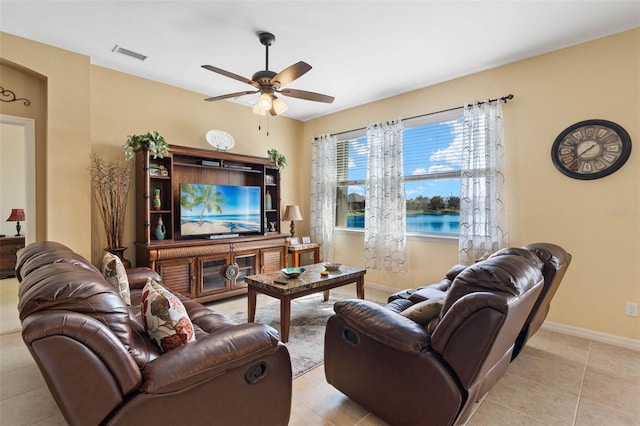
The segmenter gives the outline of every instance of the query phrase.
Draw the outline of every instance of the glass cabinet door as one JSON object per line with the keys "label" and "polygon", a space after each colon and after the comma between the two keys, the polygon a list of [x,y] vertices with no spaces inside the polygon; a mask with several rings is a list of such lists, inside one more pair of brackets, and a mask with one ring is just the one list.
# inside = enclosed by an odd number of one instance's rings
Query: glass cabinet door
{"label": "glass cabinet door", "polygon": [[211,258],[200,258],[198,262],[199,263],[200,281],[200,287],[198,296],[225,291],[227,290],[227,281],[226,283],[224,272],[226,268],[227,258],[225,255],[225,257]]}
{"label": "glass cabinet door", "polygon": [[235,281],[234,287],[237,288],[246,287],[246,283],[244,282],[244,278],[249,275],[255,275],[257,272],[257,253],[253,252],[255,253],[239,254],[233,255],[233,260],[238,266],[239,271]]}

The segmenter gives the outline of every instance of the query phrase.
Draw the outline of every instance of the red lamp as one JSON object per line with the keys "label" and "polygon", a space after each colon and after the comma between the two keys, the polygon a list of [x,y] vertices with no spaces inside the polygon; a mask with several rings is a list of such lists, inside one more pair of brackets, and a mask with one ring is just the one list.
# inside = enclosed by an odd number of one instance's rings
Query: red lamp
{"label": "red lamp", "polygon": [[17,222],[16,227],[17,233],[18,234],[14,235],[18,237],[21,236],[20,231],[21,230],[20,221],[25,221],[25,214],[23,209],[12,209],[11,213],[7,221],[12,222]]}

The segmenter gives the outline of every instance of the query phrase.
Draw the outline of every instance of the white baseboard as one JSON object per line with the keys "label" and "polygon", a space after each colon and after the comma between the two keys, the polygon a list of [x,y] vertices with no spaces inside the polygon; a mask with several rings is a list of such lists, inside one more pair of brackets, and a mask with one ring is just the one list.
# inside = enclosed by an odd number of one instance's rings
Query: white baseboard
{"label": "white baseboard", "polygon": [[640,351],[640,340],[633,339],[596,331],[563,324],[545,321],[541,327],[551,331],[588,339],[637,351]]}
{"label": "white baseboard", "polygon": [[366,281],[368,282],[365,282],[365,287],[373,288],[374,289],[392,294],[404,290],[380,284],[370,282]]}

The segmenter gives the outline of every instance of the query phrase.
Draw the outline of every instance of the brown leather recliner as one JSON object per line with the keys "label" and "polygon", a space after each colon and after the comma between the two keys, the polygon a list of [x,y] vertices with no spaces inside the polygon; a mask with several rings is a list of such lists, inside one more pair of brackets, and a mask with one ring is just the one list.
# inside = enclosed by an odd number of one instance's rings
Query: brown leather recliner
{"label": "brown leather recliner", "polygon": [[[534,243],[526,245],[521,248],[507,248],[499,250],[490,256],[494,257],[506,254],[511,254],[529,257],[533,254],[542,262],[541,268],[544,279],[544,285],[539,297],[516,340],[513,355],[513,359],[518,355],[529,338],[541,327],[549,312],[551,302],[562,280],[571,261],[572,257],[566,250],[556,244],[548,243]],[[414,304],[430,299],[445,297],[454,279],[467,266],[463,265],[456,265],[450,269],[442,280],[436,283],[414,289],[408,289],[393,294],[389,298],[387,307],[397,312],[403,311]]]}
{"label": "brown leather recliner", "polygon": [[510,362],[515,341],[541,292],[544,283],[539,264],[521,256],[503,255],[482,261],[466,268],[458,274],[446,294],[440,314],[425,327],[385,307],[363,300],[351,300],[338,302],[334,305],[335,315],[328,320],[325,337],[325,373],[327,381],[350,398],[390,424],[397,425],[445,425],[460,424],[467,420],[475,403],[486,393],[505,372]]}
{"label": "brown leather recliner", "polygon": [[38,241],[18,252],[16,271],[20,281],[18,307],[23,329],[23,339],[41,371],[50,390],[67,422],[72,425],[129,425],[133,424],[234,425],[262,424],[286,425],[290,419],[292,376],[289,353],[273,328],[260,323],[234,324],[222,315],[179,295],[196,330],[196,341],[165,353],[145,334],[140,309],[141,292],[148,276],[160,281],[159,275],[147,268],[136,268],[128,271],[131,290],[131,306],[126,305],[117,292],[87,260],[59,243]]}
{"label": "brown leather recliner", "polygon": [[563,278],[572,259],[571,254],[566,251],[561,247],[557,245],[549,243],[536,243],[522,247],[533,252],[538,256],[543,263],[542,273],[544,278],[544,287],[532,311],[518,337],[515,344],[513,359],[517,356],[531,336],[537,332],[545,320],[550,310],[551,305],[551,301],[556,293]]}

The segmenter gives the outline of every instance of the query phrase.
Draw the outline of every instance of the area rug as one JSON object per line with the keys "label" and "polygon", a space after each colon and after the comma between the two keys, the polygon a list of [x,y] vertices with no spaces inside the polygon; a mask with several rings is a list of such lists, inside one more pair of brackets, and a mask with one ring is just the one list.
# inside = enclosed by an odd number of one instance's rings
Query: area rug
{"label": "area rug", "polygon": [[[334,313],[333,308],[335,301],[349,298],[349,296],[331,294],[329,301],[324,302],[322,293],[318,293],[292,300],[291,305],[291,315],[289,341],[285,344],[289,351],[292,364],[292,372],[294,378],[323,363],[324,339],[324,333],[327,320]],[[280,302],[275,300],[264,304],[257,303],[255,321],[270,325],[280,332]],[[239,324],[247,322],[247,312],[243,311],[227,316],[233,321]]]}

